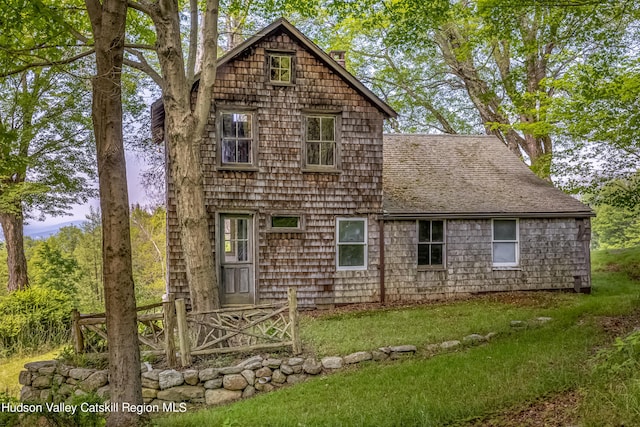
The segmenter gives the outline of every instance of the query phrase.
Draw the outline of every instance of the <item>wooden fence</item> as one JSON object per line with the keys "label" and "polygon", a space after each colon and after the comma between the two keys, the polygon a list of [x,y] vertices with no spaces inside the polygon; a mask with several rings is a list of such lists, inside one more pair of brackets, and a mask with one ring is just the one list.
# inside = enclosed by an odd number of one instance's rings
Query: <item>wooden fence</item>
{"label": "wooden fence", "polygon": [[[239,352],[246,352],[291,347],[295,355],[302,352],[299,328],[296,288],[288,288],[288,304],[271,304],[244,306],[214,310],[210,312],[187,312],[183,298],[138,308],[138,335],[141,354],[164,355],[170,368],[178,365],[177,352],[182,366],[191,366],[193,356],[197,356]],[[75,353],[94,352],[107,352],[107,337],[105,313],[95,314],[81,314],[74,309],[72,329]]]}

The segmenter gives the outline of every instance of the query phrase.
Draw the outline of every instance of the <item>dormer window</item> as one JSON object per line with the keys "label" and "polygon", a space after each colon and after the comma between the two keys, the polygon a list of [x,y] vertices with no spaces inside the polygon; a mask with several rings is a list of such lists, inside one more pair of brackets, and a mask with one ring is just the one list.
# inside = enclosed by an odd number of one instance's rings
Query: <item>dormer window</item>
{"label": "dormer window", "polygon": [[294,79],[293,54],[286,52],[272,52],[268,54],[268,71],[269,81],[274,84],[283,84],[285,85],[294,83]]}

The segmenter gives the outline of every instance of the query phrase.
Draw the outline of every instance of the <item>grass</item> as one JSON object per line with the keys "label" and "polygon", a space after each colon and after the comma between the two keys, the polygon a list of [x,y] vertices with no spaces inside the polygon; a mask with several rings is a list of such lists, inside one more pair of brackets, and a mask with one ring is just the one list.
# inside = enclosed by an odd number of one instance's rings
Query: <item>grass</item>
{"label": "grass", "polygon": [[54,359],[59,353],[61,349],[55,349],[42,353],[27,355],[16,355],[6,358],[0,360],[0,393],[4,392],[13,397],[18,397],[21,386],[18,381],[19,372],[23,370],[26,363],[38,361]]}
{"label": "grass", "polygon": [[[507,296],[492,296],[465,301],[434,304],[410,308],[368,311],[304,319],[302,335],[308,349],[319,355],[341,354],[395,344],[426,344],[460,338],[470,333],[499,332],[498,336],[489,345],[465,348],[460,351],[431,358],[418,357],[403,362],[371,363],[337,374],[314,378],[301,385],[282,389],[231,405],[155,419],[156,426],[189,426],[212,425],[239,426],[362,426],[373,425],[404,426],[436,426],[460,423],[525,406],[529,403],[570,390],[582,390],[581,394],[587,396],[579,411],[586,426],[640,423],[640,362],[621,373],[595,358],[593,349],[605,347],[610,339],[600,325],[601,316],[620,316],[629,314],[640,306],[640,285],[633,279],[640,257],[639,250],[593,253],[593,295],[535,293],[525,298],[511,299]],[[515,332],[509,325],[510,320],[529,320],[539,316],[553,317],[553,321]],[[630,351],[616,348],[608,351],[623,353],[623,362]],[[640,361],[640,336],[636,352]],[[595,369],[602,363],[606,369]]]}

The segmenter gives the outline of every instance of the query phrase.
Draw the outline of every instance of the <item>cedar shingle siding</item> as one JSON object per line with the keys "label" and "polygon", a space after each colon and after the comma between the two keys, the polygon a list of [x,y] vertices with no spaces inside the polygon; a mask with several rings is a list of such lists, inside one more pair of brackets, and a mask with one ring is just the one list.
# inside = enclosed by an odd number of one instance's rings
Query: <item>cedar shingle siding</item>
{"label": "cedar shingle siding", "polygon": [[[253,109],[257,117],[257,171],[216,170],[217,133],[214,107],[207,130],[211,137],[202,152],[212,242],[216,239],[216,213],[234,212],[254,214],[257,249],[256,279],[258,301],[265,302],[286,300],[287,287],[296,285],[300,304],[304,306],[370,301],[378,287],[378,244],[377,219],[382,212],[382,128],[384,116],[381,111],[286,32],[278,32],[259,41],[240,57],[227,62],[219,67],[215,87],[215,106],[219,109]],[[302,172],[303,115],[306,111],[336,113],[341,117],[340,142],[340,166],[338,172]],[[335,248],[335,217],[352,217],[368,218],[368,269],[364,271],[336,271]],[[172,184],[169,184],[169,270],[170,290],[180,297],[189,298],[185,269],[180,243]],[[273,49],[295,52],[295,84],[288,86],[273,85],[267,81],[265,53]],[[297,213],[304,216],[305,230],[299,233],[267,232],[267,217],[271,214]]]}
{"label": "cedar shingle siding", "polygon": [[[381,301],[382,267],[387,301],[439,298],[456,293],[540,289],[584,289],[590,286],[589,238],[591,209],[539,179],[496,138],[422,135],[385,135],[383,145],[382,121],[396,113],[287,22],[278,21],[219,60],[207,141],[202,150],[210,233],[219,265],[224,255],[218,233],[222,214],[246,215],[250,223],[255,303],[285,301],[288,286],[297,286],[300,306],[319,307],[337,304]],[[221,164],[217,119],[222,111],[252,113],[253,164],[234,168]],[[336,267],[336,218],[362,218],[367,220],[366,269],[342,271]],[[336,167],[318,166],[305,167],[305,116],[336,116]],[[445,266],[440,269],[417,267],[417,223],[421,218],[445,221]],[[173,194],[173,184],[168,177],[168,248],[169,290],[178,297],[189,298]],[[518,219],[519,263],[508,268],[494,268],[492,256],[492,219]],[[271,82],[267,56],[271,53],[291,55],[293,67],[290,83],[280,61],[276,73],[281,81]],[[290,228],[280,231],[271,224],[271,216],[299,216],[299,221],[282,220]],[[384,223],[385,266],[380,265],[380,224]],[[155,103],[155,121],[162,121],[162,104]],[[218,264],[219,286],[224,286],[221,270]],[[154,120],[154,135],[163,135]]]}

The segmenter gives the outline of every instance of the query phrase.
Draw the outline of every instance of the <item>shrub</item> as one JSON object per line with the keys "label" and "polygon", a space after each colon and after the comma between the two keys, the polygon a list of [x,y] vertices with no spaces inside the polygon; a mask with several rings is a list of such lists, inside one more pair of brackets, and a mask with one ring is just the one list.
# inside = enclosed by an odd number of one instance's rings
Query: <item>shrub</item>
{"label": "shrub", "polygon": [[31,287],[25,290],[13,292],[7,296],[0,298],[0,350],[0,356],[7,356],[21,350],[32,350],[39,349],[44,345],[59,345],[68,339],[71,321],[71,311],[73,306],[71,297],[58,290],[35,287]]}

